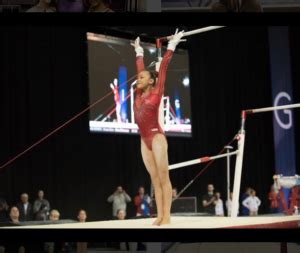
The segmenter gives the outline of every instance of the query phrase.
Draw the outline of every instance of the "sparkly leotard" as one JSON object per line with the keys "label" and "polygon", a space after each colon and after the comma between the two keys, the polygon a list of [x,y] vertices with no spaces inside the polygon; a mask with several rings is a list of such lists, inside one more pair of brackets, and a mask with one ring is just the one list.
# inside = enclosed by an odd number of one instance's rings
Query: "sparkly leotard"
{"label": "sparkly leotard", "polygon": [[113,90],[115,103],[118,104],[116,103],[120,103],[120,98],[119,93],[117,88],[114,88]]}
{"label": "sparkly leotard", "polygon": [[[139,128],[140,134],[142,139],[145,143],[149,150],[152,150],[152,142],[153,138],[156,133],[160,133],[164,134],[163,130],[159,124],[159,107],[164,91],[164,85],[166,78],[166,73],[168,64],[173,54],[173,50],[167,50],[162,60],[160,67],[156,84],[154,88],[148,93],[144,96],[141,89],[137,89],[136,94],[134,105],[134,110],[135,120]],[[137,74],[144,70],[144,64],[142,56],[138,56],[136,60]]]}
{"label": "sparkly leotard", "polygon": [[118,88],[114,88],[113,90],[115,103],[116,104],[116,108],[115,109],[117,118],[117,122],[120,122],[118,123],[122,122],[122,120],[120,114],[121,106],[120,102],[120,98],[118,90]]}

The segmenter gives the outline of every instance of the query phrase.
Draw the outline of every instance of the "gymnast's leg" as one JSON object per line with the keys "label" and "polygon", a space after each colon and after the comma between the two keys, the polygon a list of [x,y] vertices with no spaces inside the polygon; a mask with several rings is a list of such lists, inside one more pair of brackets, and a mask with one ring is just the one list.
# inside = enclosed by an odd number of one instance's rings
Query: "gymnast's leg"
{"label": "gymnast's leg", "polygon": [[167,224],[171,223],[170,222],[170,215],[172,199],[172,188],[169,176],[168,151],[168,146],[166,138],[163,134],[158,133],[154,136],[152,144],[152,151],[154,156],[156,167],[158,171],[159,178],[161,187],[162,187],[163,210],[163,217],[162,221],[160,225]]}
{"label": "gymnast's leg", "polygon": [[144,141],[141,138],[141,151],[143,160],[146,168],[150,175],[152,183],[154,188],[155,198],[157,210],[157,218],[154,222],[153,225],[160,225],[161,222],[163,218],[163,200],[162,189],[158,172],[155,162],[153,154],[154,153],[150,150],[149,150]]}

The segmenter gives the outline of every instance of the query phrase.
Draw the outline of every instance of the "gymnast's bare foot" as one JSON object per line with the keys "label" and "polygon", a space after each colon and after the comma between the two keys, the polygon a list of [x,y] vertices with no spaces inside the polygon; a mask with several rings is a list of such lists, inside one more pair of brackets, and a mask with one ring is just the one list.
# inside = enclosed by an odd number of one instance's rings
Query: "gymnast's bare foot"
{"label": "gymnast's bare foot", "polygon": [[152,225],[157,225],[158,227],[161,223],[163,219],[163,217],[157,217],[155,221],[154,221]]}
{"label": "gymnast's bare foot", "polygon": [[160,223],[160,225],[167,225],[171,223],[170,221],[170,217],[165,217],[167,218],[163,218]]}

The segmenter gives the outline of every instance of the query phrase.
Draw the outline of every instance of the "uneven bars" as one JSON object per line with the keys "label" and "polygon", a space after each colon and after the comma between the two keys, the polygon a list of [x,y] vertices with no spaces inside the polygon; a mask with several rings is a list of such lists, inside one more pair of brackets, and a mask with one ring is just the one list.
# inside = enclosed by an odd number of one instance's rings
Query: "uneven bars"
{"label": "uneven bars", "polygon": [[[225,27],[226,26],[210,26],[206,27],[190,31],[186,32],[184,32],[183,37],[189,36],[192,35],[201,33],[217,29]],[[159,38],[159,40],[169,40],[171,39],[173,35],[170,36]]]}
{"label": "uneven bars", "polygon": [[244,111],[248,114],[249,114],[265,112],[279,110],[289,109],[296,108],[300,108],[300,103],[296,104],[285,105],[279,106],[269,107],[254,109],[250,109]]}
{"label": "uneven bars", "polygon": [[203,163],[213,160],[219,159],[221,158],[230,156],[235,155],[239,152],[238,151],[237,149],[236,151],[219,155],[209,157],[209,156],[204,157],[188,161],[175,164],[169,166],[169,170],[171,170],[175,169],[192,165],[196,164]]}

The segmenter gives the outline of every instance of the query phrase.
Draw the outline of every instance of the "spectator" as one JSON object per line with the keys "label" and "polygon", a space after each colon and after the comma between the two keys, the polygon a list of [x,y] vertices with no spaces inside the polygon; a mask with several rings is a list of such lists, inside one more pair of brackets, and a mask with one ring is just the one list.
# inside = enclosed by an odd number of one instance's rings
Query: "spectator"
{"label": "spectator", "polygon": [[[247,187],[245,191],[241,197],[241,202],[242,202],[251,195],[250,194],[250,193],[252,189],[249,187]],[[249,210],[246,206],[242,205],[242,216],[249,216]]]}
{"label": "spectator", "polygon": [[76,245],[76,253],[87,253],[87,242],[77,242]]}
{"label": "spectator", "polygon": [[204,208],[204,212],[208,213],[212,215],[216,214],[215,213],[215,207],[214,203],[215,199],[214,192],[214,188],[213,184],[208,184],[207,189],[207,194],[205,194],[202,198],[202,204]]}
{"label": "spectator", "polygon": [[156,208],[155,197],[153,193],[153,197],[150,197],[151,200],[149,205],[149,209],[150,217],[154,217],[156,214],[155,215],[156,211]]}
{"label": "spectator", "polygon": [[58,0],[57,6],[58,12],[85,12],[86,10],[85,2],[82,0]]}
{"label": "spectator", "polygon": [[278,191],[275,190],[274,185],[272,185],[270,191],[268,195],[268,198],[270,202],[270,213],[278,213],[279,211],[280,196]]}
{"label": "spectator", "polygon": [[[76,245],[76,253],[86,253],[87,251],[87,242],[77,242]],[[86,222],[87,216],[86,211],[82,209],[80,210],[79,210],[77,218],[79,222]]]}
{"label": "spectator", "polygon": [[132,252],[136,252],[138,249],[138,243],[136,242],[120,242],[120,250],[123,251]]}
{"label": "spectator", "polygon": [[27,12],[55,12],[57,11],[56,4],[56,0],[39,0],[39,2],[34,6],[27,10]]}
{"label": "spectator", "polygon": [[16,224],[20,222],[20,214],[19,210],[17,206],[12,206],[9,213],[10,222],[14,223]]}
{"label": "spectator", "polygon": [[[233,192],[230,192],[230,196],[228,201],[227,199],[226,201],[227,215],[230,216],[231,216],[232,204]],[[238,213],[236,214],[239,214],[239,206],[238,209]]]}
{"label": "spectator", "polygon": [[172,191],[172,199],[175,199],[177,196],[177,188],[173,188]]}
{"label": "spectator", "polygon": [[23,193],[22,195],[21,193],[21,203],[20,201],[17,205],[18,210],[19,208],[20,216],[20,221],[32,221],[33,219],[33,211],[32,204],[28,202],[29,198],[29,197],[27,193]]}
{"label": "spectator", "polygon": [[24,253],[25,249],[24,248],[23,243],[18,242],[14,241],[5,241],[7,242],[3,242],[1,246],[0,244],[0,252],[3,253]]}
{"label": "spectator", "polygon": [[58,253],[59,251],[58,243],[52,242],[45,242],[44,247],[45,252],[48,253]]}
{"label": "spectator", "polygon": [[[61,248],[59,243],[51,242],[46,242],[45,245],[45,251],[48,253],[56,253],[60,252]],[[54,209],[53,208],[50,212],[49,219],[51,221],[58,221],[60,218],[60,214],[58,210]]]}
{"label": "spectator", "polygon": [[109,8],[109,1],[107,0],[87,0],[88,2],[89,9],[88,12],[104,12],[102,13],[108,12],[112,12],[114,11]]}
{"label": "spectator", "polygon": [[128,202],[132,201],[131,200],[130,196],[123,190],[122,186],[118,186],[116,190],[112,195],[108,197],[107,201],[111,203],[113,203],[113,217],[116,217],[117,215],[117,210],[119,209],[123,209],[126,213],[127,203]]}
{"label": "spectator", "polygon": [[219,1],[211,5],[211,11],[216,12],[262,12],[262,8],[260,2],[260,0],[219,0]]}
{"label": "spectator", "polygon": [[87,216],[86,211],[82,209],[80,210],[79,210],[77,218],[79,222],[86,222]]}
{"label": "spectator", "polygon": [[49,201],[45,199],[44,198],[44,192],[43,190],[39,190],[38,193],[38,197],[34,202],[33,207],[33,211],[35,218],[35,220],[47,220],[48,216],[49,216],[50,206]]}
{"label": "spectator", "polygon": [[255,190],[252,189],[250,192],[250,196],[244,200],[242,204],[249,209],[250,213],[249,214],[250,216],[254,216],[258,215],[258,210],[261,203],[260,199],[256,196],[256,194]]}
{"label": "spectator", "polygon": [[139,187],[138,194],[134,199],[134,203],[136,207],[136,216],[150,217],[150,206],[151,199],[148,194],[145,194],[145,190],[143,186]]}
{"label": "spectator", "polygon": [[9,212],[8,214],[9,207],[5,199],[4,198],[0,198],[0,223],[3,222],[7,222],[9,219]]}
{"label": "spectator", "polygon": [[218,216],[224,216],[224,208],[222,199],[219,197],[221,196],[219,192],[216,192],[215,195],[214,206],[215,204],[215,215]]}
{"label": "spectator", "polygon": [[51,221],[56,221],[60,219],[60,214],[58,210],[54,209],[52,210],[51,210],[49,218]]}
{"label": "spectator", "polygon": [[120,210],[117,210],[117,217],[115,217],[119,220],[125,220],[126,216],[126,211],[122,209],[118,209]]}
{"label": "spectator", "polygon": [[22,253],[27,252],[31,253],[39,252],[37,253],[43,252],[43,243],[37,242],[30,242],[24,241],[26,242],[14,241],[8,241],[3,243],[2,244],[2,250],[1,247],[1,242],[0,245],[0,253]]}

